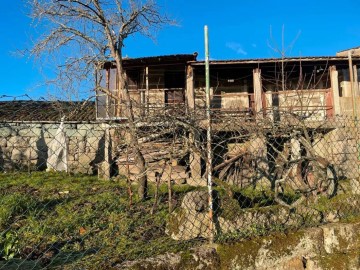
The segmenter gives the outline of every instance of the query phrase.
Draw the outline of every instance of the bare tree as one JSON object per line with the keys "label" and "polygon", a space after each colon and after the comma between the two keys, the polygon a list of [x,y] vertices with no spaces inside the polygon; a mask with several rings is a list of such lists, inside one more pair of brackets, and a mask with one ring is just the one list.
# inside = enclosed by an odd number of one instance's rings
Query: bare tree
{"label": "bare tree", "polygon": [[57,76],[54,82],[66,82],[66,87],[80,81],[87,80],[94,72],[94,63],[98,63],[96,68],[102,68],[102,63],[114,60],[118,79],[117,89],[115,93],[96,85],[96,90],[104,92],[116,101],[116,115],[120,116],[120,108],[124,108],[124,115],[128,120],[131,147],[136,157],[136,161],[141,173],[139,177],[139,195],[141,199],[145,199],[147,195],[147,184],[145,160],[140,150],[137,137],[132,103],[126,82],[126,75],[123,68],[123,60],[122,51],[127,38],[135,34],[140,34],[152,38],[156,35],[157,30],[166,25],[175,23],[160,11],[161,10],[154,0],[143,1],[139,0],[27,0],[31,10],[31,16],[43,32],[40,39],[36,41],[31,51],[31,55],[41,59],[51,56],[59,57],[61,63],[55,67]]}

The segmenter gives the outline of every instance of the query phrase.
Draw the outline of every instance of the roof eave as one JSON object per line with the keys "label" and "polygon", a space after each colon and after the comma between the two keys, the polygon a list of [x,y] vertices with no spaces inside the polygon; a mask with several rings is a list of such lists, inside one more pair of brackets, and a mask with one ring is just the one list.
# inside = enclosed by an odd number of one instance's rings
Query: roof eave
{"label": "roof eave", "polygon": [[[241,64],[252,64],[271,63],[282,62],[280,61],[289,62],[302,62],[323,61],[343,61],[348,59],[347,57],[343,56],[328,56],[326,57],[291,57],[282,59],[280,58],[271,58],[255,59],[251,59],[229,60],[214,60],[210,61],[211,66],[212,65]],[[205,61],[192,61],[188,63],[193,66],[201,66],[205,64]],[[360,56],[355,56],[354,55],[353,60],[360,60]]]}

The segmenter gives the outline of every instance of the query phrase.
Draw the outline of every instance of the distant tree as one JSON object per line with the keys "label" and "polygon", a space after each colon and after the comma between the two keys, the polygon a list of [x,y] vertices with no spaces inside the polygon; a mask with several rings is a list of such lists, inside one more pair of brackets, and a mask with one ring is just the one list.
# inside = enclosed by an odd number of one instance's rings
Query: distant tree
{"label": "distant tree", "polygon": [[31,16],[43,34],[35,43],[30,52],[32,56],[41,59],[54,56],[61,61],[53,68],[58,77],[52,82],[59,83],[68,90],[86,80],[94,74],[94,63],[98,64],[97,68],[106,61],[115,61],[118,80],[118,90],[115,94],[96,84],[96,90],[104,92],[115,100],[117,104],[117,114],[120,114],[120,103],[125,103],[124,114],[128,118],[131,147],[135,155],[137,164],[140,170],[140,182],[139,194],[140,198],[145,199],[147,195],[147,183],[145,161],[139,147],[134,120],[133,106],[126,83],[126,75],[123,68],[123,49],[126,38],[135,34],[139,34],[154,38],[158,30],[164,26],[175,23],[164,14],[154,0],[143,1],[139,0],[28,0],[28,4],[31,10]]}

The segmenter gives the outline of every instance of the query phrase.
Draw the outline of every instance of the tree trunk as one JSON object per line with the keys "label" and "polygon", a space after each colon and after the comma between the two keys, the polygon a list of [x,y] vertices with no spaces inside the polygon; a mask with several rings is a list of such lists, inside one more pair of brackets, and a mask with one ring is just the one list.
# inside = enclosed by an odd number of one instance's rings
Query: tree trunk
{"label": "tree trunk", "polygon": [[[136,166],[138,167],[139,171],[138,181],[139,185],[138,191],[139,199],[144,201],[147,197],[148,188],[147,183],[146,167],[146,163],[142,153],[141,154],[140,147],[138,141],[134,116],[132,104],[129,92],[127,87],[126,76],[122,66],[121,43],[119,47],[115,57],[117,72],[119,80],[118,89],[118,95],[122,94],[122,98],[124,98],[125,104],[125,108],[124,113],[127,118],[128,122],[130,137],[130,145],[135,155]],[[120,106],[118,106],[117,112],[120,113]]]}

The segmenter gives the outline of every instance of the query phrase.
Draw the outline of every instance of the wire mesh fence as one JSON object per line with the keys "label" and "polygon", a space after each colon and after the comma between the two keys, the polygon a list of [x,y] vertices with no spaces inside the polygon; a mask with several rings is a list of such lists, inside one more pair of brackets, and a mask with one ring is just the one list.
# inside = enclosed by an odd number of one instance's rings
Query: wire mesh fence
{"label": "wire mesh fence", "polygon": [[[139,260],[161,255],[165,261],[169,253],[184,252],[203,243],[213,242],[218,243],[233,242],[278,231],[283,232],[360,217],[359,140],[359,122],[351,117],[329,116],[320,113],[274,109],[256,113],[211,111],[211,149],[207,147],[208,139],[206,133],[208,128],[204,109],[192,110],[180,104],[143,108],[132,103],[134,109],[140,112],[131,123],[124,118],[97,120],[93,102],[65,102],[3,97],[0,103],[0,269],[124,269],[133,267]],[[211,164],[207,161],[211,155]]]}

